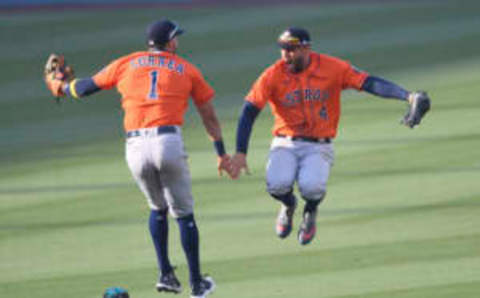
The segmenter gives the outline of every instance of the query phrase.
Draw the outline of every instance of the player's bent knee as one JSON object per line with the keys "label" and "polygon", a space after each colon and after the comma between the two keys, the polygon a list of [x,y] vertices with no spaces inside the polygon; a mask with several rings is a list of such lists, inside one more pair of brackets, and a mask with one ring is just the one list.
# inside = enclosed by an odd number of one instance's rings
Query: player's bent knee
{"label": "player's bent knee", "polygon": [[193,208],[189,207],[191,206],[187,206],[181,207],[171,206],[170,211],[171,216],[174,218],[182,218],[190,216],[192,213],[193,215]]}
{"label": "player's bent knee", "polygon": [[322,201],[326,194],[326,190],[324,187],[320,187],[316,186],[318,187],[304,187],[299,189],[302,196],[304,198],[307,200],[308,200]]}
{"label": "player's bent knee", "polygon": [[272,196],[282,196],[292,191],[292,184],[288,181],[283,181],[279,180],[275,181],[268,181],[267,179],[267,192]]}
{"label": "player's bent knee", "polygon": [[193,213],[189,213],[191,214],[186,214],[182,216],[175,218],[178,220],[193,220],[194,218],[194,217]]}
{"label": "player's bent knee", "polygon": [[271,196],[276,197],[282,196],[287,194],[291,192],[292,190],[292,186],[288,184],[267,184],[267,191]]}

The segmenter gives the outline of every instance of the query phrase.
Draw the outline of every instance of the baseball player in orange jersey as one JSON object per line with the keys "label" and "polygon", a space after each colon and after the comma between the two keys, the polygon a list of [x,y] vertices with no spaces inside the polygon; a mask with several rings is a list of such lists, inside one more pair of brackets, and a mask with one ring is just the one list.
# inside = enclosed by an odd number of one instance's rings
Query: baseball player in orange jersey
{"label": "baseball player in orange jersey", "polygon": [[[237,152],[232,159],[234,179],[238,177],[242,169],[248,171],[246,156],[250,134],[255,119],[262,108],[269,102],[274,117],[273,138],[266,170],[266,178],[267,190],[272,197],[281,202],[281,207],[276,222],[276,232],[279,238],[286,238],[292,230],[292,220],[297,204],[297,200],[293,193],[293,187],[296,180],[301,196],[306,201],[303,213],[303,219],[298,232],[298,241],[303,245],[310,243],[316,232],[316,218],[317,206],[325,197],[329,173],[334,161],[334,150],[332,142],[336,135],[340,114],[340,100],[341,90],[352,89],[362,90],[386,98],[393,98],[409,102],[415,112],[406,116],[404,123],[411,127],[418,124],[423,116],[429,108],[430,102],[425,92],[408,92],[398,85],[356,69],[347,62],[339,59],[312,51],[308,31],[302,28],[290,27],[279,36],[278,43],[281,48],[281,59],[266,69],[256,81],[248,94],[238,123],[237,134]],[[421,106],[421,111],[416,110]],[[421,100],[422,104],[416,104]]]}
{"label": "baseball player in orange jersey", "polygon": [[206,297],[216,286],[211,277],[201,275],[199,256],[199,236],[193,212],[193,203],[190,172],[187,164],[181,132],[189,97],[191,97],[202,119],[209,137],[213,140],[218,156],[218,170],[221,175],[223,170],[230,171],[230,157],[225,153],[220,126],[211,100],[214,96],[214,91],[196,67],[175,54],[178,44],[177,36],[184,32],[175,22],[164,19],[151,24],[147,30],[148,51],[135,52],[115,60],[91,78],[73,80],[69,83],[47,78],[47,84],[54,95],[66,95],[76,98],[89,95],[103,89],[117,88],[122,97],[121,101],[124,112],[124,125],[126,133],[126,161],[137,184],[146,197],[151,210],[149,221],[149,227],[157,256],[160,275],[156,286],[157,290],[178,293],[182,290],[180,283],[175,275],[168,256],[168,213],[178,220],[181,242],[188,262],[192,298]]}

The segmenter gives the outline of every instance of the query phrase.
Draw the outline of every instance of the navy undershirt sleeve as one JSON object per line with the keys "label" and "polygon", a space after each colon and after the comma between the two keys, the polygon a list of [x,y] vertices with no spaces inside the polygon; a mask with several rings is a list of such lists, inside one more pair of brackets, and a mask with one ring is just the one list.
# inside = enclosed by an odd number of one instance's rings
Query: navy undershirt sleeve
{"label": "navy undershirt sleeve", "polygon": [[240,117],[238,122],[236,140],[236,152],[238,152],[246,154],[248,149],[248,145],[254,121],[260,112],[261,110],[251,103],[246,100],[243,106]]}
{"label": "navy undershirt sleeve", "polygon": [[[81,97],[90,95],[101,90],[95,83],[92,78],[87,78],[83,79],[77,79],[74,85],[75,90],[78,97]],[[74,96],[72,90],[70,90],[70,84],[66,87],[65,93],[70,96]]]}
{"label": "navy undershirt sleeve", "polygon": [[393,98],[403,100],[407,100],[408,96],[409,96],[409,92],[401,87],[391,82],[378,77],[372,76],[368,76],[363,85],[362,90],[372,94],[386,98]]}

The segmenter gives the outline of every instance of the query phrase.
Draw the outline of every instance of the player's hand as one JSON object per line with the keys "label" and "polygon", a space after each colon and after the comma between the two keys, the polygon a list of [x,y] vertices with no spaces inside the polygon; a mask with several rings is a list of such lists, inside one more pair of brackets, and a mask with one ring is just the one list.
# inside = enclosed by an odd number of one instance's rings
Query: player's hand
{"label": "player's hand", "polygon": [[242,153],[236,153],[233,157],[231,162],[232,164],[233,171],[232,172],[232,177],[233,179],[237,179],[240,175],[243,170],[245,172],[245,174],[250,175],[250,171],[249,171],[246,159],[246,154]]}
{"label": "player's hand", "polygon": [[58,79],[55,78],[51,76],[47,76],[46,78],[45,76],[45,82],[48,88],[54,97],[59,98],[57,97],[62,97],[65,95],[63,91],[64,87],[64,83],[62,80]]}
{"label": "player's hand", "polygon": [[219,156],[217,159],[217,167],[219,176],[223,176],[223,171],[227,172],[227,173],[233,180],[233,170],[232,166],[231,159],[230,155],[226,154],[222,155],[224,156]]}
{"label": "player's hand", "polygon": [[44,70],[44,79],[47,87],[56,98],[60,97],[65,95],[63,90],[66,83],[67,83],[74,79],[74,73],[73,68],[67,65],[63,55],[51,54],[48,59],[45,65]]}

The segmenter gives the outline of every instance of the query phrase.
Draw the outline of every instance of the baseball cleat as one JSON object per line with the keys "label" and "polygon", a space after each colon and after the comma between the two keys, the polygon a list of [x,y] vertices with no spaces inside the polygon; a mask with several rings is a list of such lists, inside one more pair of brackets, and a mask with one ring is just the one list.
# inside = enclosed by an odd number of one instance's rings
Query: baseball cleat
{"label": "baseball cleat", "polygon": [[156,287],[157,291],[161,292],[180,293],[182,290],[181,284],[175,275],[173,269],[171,272],[165,275],[162,275],[156,285]]}
{"label": "baseball cleat", "polygon": [[276,233],[279,238],[286,238],[290,233],[292,229],[293,216],[297,205],[297,201],[295,197],[293,205],[288,207],[283,204],[282,203],[281,208],[277,217],[276,224]]}
{"label": "baseball cleat", "polygon": [[209,294],[213,292],[216,286],[214,281],[213,278],[212,278],[208,276],[204,276],[201,281],[197,283],[192,286],[191,298],[206,298]]}
{"label": "baseball cleat", "polygon": [[305,211],[303,216],[303,220],[300,226],[300,228],[298,232],[298,241],[303,245],[309,244],[313,239],[315,235],[316,231],[316,211]]}

